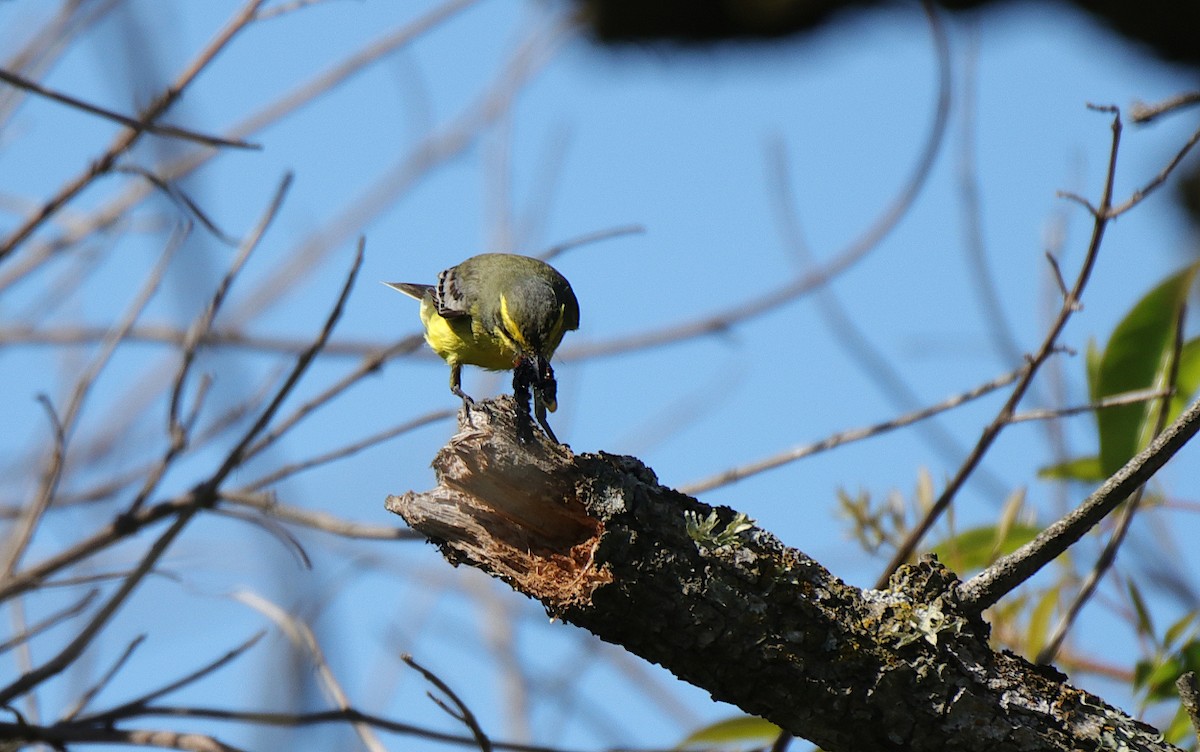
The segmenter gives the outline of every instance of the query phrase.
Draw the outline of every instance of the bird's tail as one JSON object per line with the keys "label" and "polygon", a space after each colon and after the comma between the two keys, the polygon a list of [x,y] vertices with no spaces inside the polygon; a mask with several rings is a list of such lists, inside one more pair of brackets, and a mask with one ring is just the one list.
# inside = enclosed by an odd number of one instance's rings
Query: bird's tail
{"label": "bird's tail", "polygon": [[416,283],[390,282],[383,282],[389,287],[417,300],[423,299],[428,292],[434,289],[434,285]]}

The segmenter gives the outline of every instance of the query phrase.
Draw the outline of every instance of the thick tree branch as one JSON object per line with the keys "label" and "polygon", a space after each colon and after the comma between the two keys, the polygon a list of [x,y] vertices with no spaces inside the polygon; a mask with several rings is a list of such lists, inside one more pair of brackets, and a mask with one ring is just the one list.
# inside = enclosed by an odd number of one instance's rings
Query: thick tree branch
{"label": "thick tree branch", "polygon": [[1028,750],[1095,749],[1121,745],[1138,750],[1170,750],[1158,732],[1067,683],[1059,673],[988,647],[986,623],[959,609],[955,577],[933,559],[900,569],[887,590],[861,590],[843,583],[818,564],[726,507],[714,508],[658,484],[655,474],[634,458],[602,454],[577,454],[546,439],[508,397],[477,404],[460,414],[460,430],[433,460],[440,485],[429,492],[388,497],[386,506],[436,543],[451,563],[477,566],[542,602],[550,613],[673,671],[677,676],[828,750]]}

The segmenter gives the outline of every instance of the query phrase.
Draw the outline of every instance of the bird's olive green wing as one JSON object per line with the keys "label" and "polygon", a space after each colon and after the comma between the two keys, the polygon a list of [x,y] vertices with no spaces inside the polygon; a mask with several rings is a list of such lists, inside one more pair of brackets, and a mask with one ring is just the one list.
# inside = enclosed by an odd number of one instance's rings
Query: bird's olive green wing
{"label": "bird's olive green wing", "polygon": [[433,293],[433,299],[439,315],[448,319],[472,315],[472,303],[478,304],[479,292],[477,288],[478,275],[473,273],[473,269],[464,263],[441,272],[438,277],[438,281]]}

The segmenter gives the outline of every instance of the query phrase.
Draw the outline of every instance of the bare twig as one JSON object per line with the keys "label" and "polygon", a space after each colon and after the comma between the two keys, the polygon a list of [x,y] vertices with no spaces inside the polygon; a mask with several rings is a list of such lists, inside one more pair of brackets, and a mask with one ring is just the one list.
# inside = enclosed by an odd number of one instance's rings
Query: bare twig
{"label": "bare twig", "polygon": [[1200,398],[1194,402],[1144,450],[1131,459],[1070,513],[1041,532],[1034,540],[1001,559],[959,587],[960,598],[967,609],[981,611],[994,603],[1066,550],[1151,477],[1190,440],[1200,431]]}
{"label": "bare twig", "polygon": [[212,661],[178,679],[122,705],[97,713],[88,715],[79,719],[78,723],[91,723],[110,724],[115,721],[137,714],[155,700],[196,682],[224,667],[254,647],[267,632],[259,631],[243,642]]}
{"label": "bare twig", "polygon": [[[109,329],[84,325],[43,328],[20,325],[8,325],[0,329],[0,345],[8,346],[19,345],[38,346],[87,345],[103,339]],[[296,337],[266,336],[227,329],[215,328],[203,335],[198,344],[206,348],[224,348],[266,353],[297,354],[309,344],[308,340]],[[189,330],[163,324],[144,324],[131,328],[125,339],[130,342],[183,346],[189,341]],[[329,342],[323,352],[325,356],[364,358],[377,353],[387,346],[376,342],[361,340],[341,340]],[[414,351],[423,341],[419,334],[412,338]]]}
{"label": "bare twig", "polygon": [[188,214],[201,224],[206,230],[221,242],[230,246],[238,245],[237,239],[224,232],[182,189],[148,170],[143,168],[131,165],[120,165],[112,167],[113,171],[142,177],[161,191],[173,202],[180,206]]}
{"label": "bare twig", "polygon": [[221,742],[213,737],[201,734],[161,730],[121,729],[81,726],[77,724],[56,724],[52,726],[38,726],[26,723],[0,723],[0,738],[29,743],[41,742],[52,746],[57,749],[66,749],[67,744],[95,743],[100,744],[118,744],[180,750],[187,752],[247,752],[241,749]]}
{"label": "bare twig", "polygon": [[[257,225],[240,246],[238,253],[216,289],[205,310],[190,328],[176,375],[169,405],[167,430],[168,444],[159,461],[147,475],[141,488],[125,512],[127,516],[136,513],[157,488],[162,478],[175,460],[186,447],[189,439],[188,432],[179,417],[183,392],[203,334],[210,329],[233,283],[260,242],[278,213],[292,180],[291,175],[285,175]],[[196,407],[198,411],[200,397],[198,393]]]}
{"label": "bare twig", "polygon": [[798,447],[748,465],[728,470],[701,481],[682,487],[681,492],[692,495],[724,486],[745,478],[841,445],[868,438],[923,420],[973,400],[1014,382],[1024,374],[1025,366],[966,392],[952,397],[939,403],[887,421],[863,428],[840,432],[821,441]]}
{"label": "bare twig", "polygon": [[33,536],[34,531],[52,502],[56,492],[65,460],[66,442],[75,425],[90,392],[100,374],[107,365],[126,334],[139,317],[158,289],[169,263],[188,234],[185,228],[176,231],[171,237],[135,299],[105,338],[100,350],[80,375],[61,418],[56,417],[47,398],[41,398],[50,412],[55,424],[55,445],[34,502],[30,504],[25,515],[9,535],[3,567],[0,571],[0,581],[12,575]]}
{"label": "bare twig", "polygon": [[568,251],[581,246],[625,236],[645,233],[645,227],[639,224],[630,224],[596,231],[563,241],[537,254],[538,258],[548,261]]}
{"label": "bare twig", "polygon": [[133,118],[51,89],[10,71],[0,68],[0,80],[65,105],[116,122],[137,132],[145,131],[157,135],[190,141],[213,147],[227,147],[243,149],[261,149],[260,145],[238,140],[232,140],[199,133],[185,128],[148,122],[144,119]]}
{"label": "bare twig", "polygon": [[886,587],[891,574],[911,557],[920,542],[953,501],[958,492],[978,466],[993,443],[1007,425],[1017,406],[1028,390],[1040,367],[1056,349],[1059,336],[1077,307],[1098,257],[1101,242],[1109,220],[1107,212],[1111,204],[1122,127],[1119,113],[1113,108],[1099,108],[1089,105],[1090,109],[1100,109],[1113,115],[1111,123],[1112,139],[1105,179],[1102,190],[1100,209],[1093,212],[1093,229],[1086,255],[1072,288],[1063,301],[1057,316],[1035,354],[1029,357],[1027,367],[1015,386],[1012,393],[995,418],[986,428],[970,454],[928,511],[897,549],[876,583],[877,590]]}
{"label": "bare twig", "polygon": [[61,720],[68,721],[78,716],[104,687],[108,685],[132,655],[137,648],[146,640],[146,634],[141,634],[131,641],[100,679],[87,689],[63,715]]}
{"label": "bare twig", "polygon": [[228,453],[218,469],[206,480],[196,485],[183,497],[124,515],[84,540],[34,566],[0,581],[0,602],[33,587],[47,576],[106,547],[115,541],[133,534],[146,525],[172,515],[185,522],[200,508],[216,504],[218,487],[245,458],[247,448],[273,418],[278,409],[317,355],[339,318],[362,263],[364,245],[360,240],[354,262],[340,295],[317,338],[307,350],[299,355],[292,370],[267,406],[234,448]]}
{"label": "bare twig", "polygon": [[1177,152],[1163,169],[1143,187],[1136,190],[1123,204],[1107,209],[1109,218],[1114,218],[1128,211],[1138,204],[1163,184],[1196,144],[1200,141],[1200,129],[1196,129],[1182,148]]}
{"label": "bare twig", "polygon": [[245,486],[246,491],[255,491],[265,488],[293,475],[355,454],[368,448],[432,423],[454,417],[456,411],[452,409],[442,409],[433,411],[404,422],[396,426],[363,438],[338,449],[323,453],[302,461],[285,465]]}
{"label": "bare twig", "polygon": [[[474,4],[480,0],[451,0],[383,37],[288,93],[232,128],[226,136],[232,139],[247,137],[292,114],[297,110],[345,82],[353,76]],[[143,183],[131,183],[122,193],[91,214],[88,220],[75,223],[68,232],[55,239],[38,244],[0,277],[0,292],[26,276],[60,251],[73,245],[94,234],[111,228],[127,217],[130,210],[150,193],[150,189]],[[155,172],[167,181],[179,180],[205,163],[219,152],[200,150],[179,158]]]}
{"label": "bare twig", "polygon": [[334,326],[339,319],[362,264],[366,240],[360,237],[354,261],[340,294],[320,333],[312,345],[298,357],[295,366],[274,397],[239,443],[229,454],[214,478],[218,485],[235,468],[254,453],[250,450],[253,443],[274,417],[280,406],[320,351],[325,342],[331,334]]}
{"label": "bare twig", "polygon": [[416,662],[410,654],[403,654],[400,659],[417,671],[447,697],[454,706],[453,710],[443,701],[430,693],[426,693],[435,703],[452,717],[466,725],[471,732],[481,752],[490,752],[493,748],[490,740],[479,724],[476,718],[469,708],[446,683],[435,674]]}
{"label": "bare twig", "polygon": [[1200,91],[1181,93],[1160,103],[1150,105],[1136,101],[1130,109],[1130,117],[1135,123],[1146,124],[1161,116],[1192,105],[1200,104]]}
{"label": "bare twig", "polygon": [[[923,409],[924,403],[899,371],[871,341],[845,310],[832,286],[827,284],[814,292],[815,303],[838,346],[846,352],[859,369],[889,401],[897,412],[907,413]],[[813,265],[812,256],[802,229],[791,179],[783,167],[787,160],[784,143],[777,140],[774,144],[774,154],[771,160],[776,212],[785,241],[804,264]],[[958,463],[967,453],[956,438],[935,421],[923,421],[917,424],[918,430],[932,447],[951,463]],[[984,470],[977,478],[998,499],[1008,493],[1008,483]]]}
{"label": "bare twig", "polygon": [[[312,570],[312,561],[302,543],[289,531],[285,527],[269,517],[255,514],[241,510],[224,508],[213,508],[213,514],[244,522],[263,531],[281,543],[296,560],[299,566],[307,570]],[[218,500],[224,499],[224,495],[219,495]]]}
{"label": "bare twig", "polygon": [[[300,619],[289,614],[276,604],[254,593],[247,591],[240,591],[232,595],[236,600],[254,609],[270,619],[280,628],[297,647],[305,651],[314,663],[324,689],[340,710],[346,711],[352,708],[349,700],[333,673],[315,636],[310,627]],[[386,752],[386,749],[375,735],[368,723],[351,722],[364,745],[373,752]]]}
{"label": "bare twig", "polygon": [[940,22],[929,3],[922,3],[928,17],[937,56],[937,92],[932,125],[911,174],[896,196],[862,234],[815,271],[804,274],[774,290],[766,290],[714,314],[692,321],[606,342],[572,347],[561,353],[564,360],[599,357],[656,347],[665,344],[724,332],[745,321],[758,317],[821,287],[852,267],[874,250],[907,213],[924,186],[944,139],[949,113],[952,90],[950,75],[951,67],[947,40]]}
{"label": "bare twig", "polygon": [[182,513],[188,506],[194,503],[191,492],[175,499],[142,509],[135,515],[118,519],[94,532],[88,537],[34,565],[0,581],[0,602],[42,585],[45,578],[106,548],[116,542],[162,519]]}
{"label": "bare twig", "polygon": [[78,615],[87,609],[99,594],[98,590],[89,590],[82,599],[58,611],[47,616],[34,624],[28,626],[18,634],[0,643],[0,653],[6,652],[15,646],[29,641],[33,637],[51,628],[60,623]]}
{"label": "bare twig", "polygon": [[330,251],[356,234],[439,165],[460,154],[476,142],[480,134],[507,111],[527,82],[549,62],[574,27],[569,19],[529,32],[482,94],[448,125],[429,135],[357,195],[346,201],[342,210],[289,254],[286,263],[232,312],[234,323],[241,324],[280,302],[292,286],[290,281],[318,266]]}
{"label": "bare twig", "polygon": [[[1139,508],[1146,488],[1143,484],[1134,492],[1126,503],[1118,520],[1115,529],[1087,577],[1036,657],[1036,663],[1047,664],[1052,662],[1068,632],[1086,602],[1091,598],[1103,577],[1111,567],[1121,546],[1125,540],[1134,516]],[[1175,324],[1173,350],[1165,383],[1169,388],[1159,397],[1160,403],[1153,434],[1159,434],[1165,425],[1178,375],[1179,363],[1184,342],[1183,333],[1186,305],[1179,308]]]}
{"label": "bare twig", "polygon": [[1096,402],[1063,408],[1053,409],[1030,410],[1015,414],[1009,418],[1009,423],[1054,419],[1092,412],[1123,405],[1137,404],[1172,396],[1175,393],[1171,390],[1151,389],[1133,391],[1104,398]]}
{"label": "bare twig", "polygon": [[0,705],[4,705],[69,667],[95,637],[115,612],[124,602],[198,510],[199,506],[192,504],[183,510],[168,529],[159,536],[134,570],[73,640],[44,664],[23,674],[19,678],[0,690]]}
{"label": "bare twig", "polygon": [[401,527],[355,523],[324,512],[310,510],[279,503],[272,493],[239,491],[222,492],[221,499],[229,503],[259,510],[263,514],[281,521],[306,527],[315,530],[352,539],[397,540],[420,540],[424,537],[412,530]]}
{"label": "bare twig", "polygon": [[[9,234],[0,244],[0,263],[47,220],[81,192],[97,178],[111,170],[117,159],[134,145],[145,130],[128,129],[118,135],[102,155],[90,163],[84,171],[61,187],[55,195],[44,203],[41,208]],[[236,35],[250,23],[263,0],[248,0],[229,22],[174,82],[149,105],[139,118],[141,122],[151,123],[163,114]]]}
{"label": "bare twig", "polygon": [[[166,716],[231,721],[282,727],[299,727],[332,723],[363,723],[383,731],[464,746],[477,746],[475,737],[446,733],[395,721],[351,708],[343,710],[331,710],[301,713],[284,713],[245,711],[203,707],[167,706],[146,706],[129,715],[146,716]],[[573,752],[565,748],[528,744],[493,741],[493,749],[509,752]],[[8,730],[17,724],[0,724],[0,738]],[[642,752],[671,752],[668,750],[651,750]]]}

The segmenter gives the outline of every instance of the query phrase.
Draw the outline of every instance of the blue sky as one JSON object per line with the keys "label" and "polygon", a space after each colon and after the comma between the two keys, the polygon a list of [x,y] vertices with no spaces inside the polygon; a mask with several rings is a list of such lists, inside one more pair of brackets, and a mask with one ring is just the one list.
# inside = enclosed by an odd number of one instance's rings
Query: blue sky
{"label": "blue sky", "polygon": [[[556,433],[576,450],[634,453],[675,486],[897,413],[841,348],[809,296],[720,334],[592,359],[580,350],[728,309],[784,284],[803,268],[781,235],[773,194],[772,144],[783,144],[795,210],[813,256],[826,260],[854,241],[896,195],[912,170],[933,121],[937,70],[927,24],[915,6],[850,20],[786,43],[683,54],[657,49],[602,50],[568,31],[502,116],[457,154],[367,213],[369,186],[388,183],[423,140],[454,126],[533,33],[554,34],[557,4],[480,1],[283,121],[250,136],[263,150],[226,153],[181,183],[224,230],[239,236],[253,227],[285,172],[296,176],[286,204],[230,297],[230,321],[260,289],[280,294],[250,327],[254,333],[309,337],[320,325],[351,261],[355,236],[366,234],[366,261],[335,339],[386,343],[417,331],[416,306],[378,281],[432,281],[438,271],[482,250],[536,252],[587,233],[636,224],[645,231],[574,249],[555,260],[582,302],[582,324],[561,349]],[[353,701],[400,720],[455,727],[421,696],[421,682],[394,661],[406,649],[457,687],[496,738],[516,738],[527,728],[539,742],[570,747],[673,744],[694,724],[730,713],[659,671],[546,618],[540,607],[473,572],[448,567],[428,545],[346,541],[300,532],[316,566],[306,571],[272,538],[232,520],[202,520],[173,548],[165,565],[183,579],[149,581],[115,621],[85,665],[94,673],[137,632],[151,637],[106,696],[112,703],[163,677],[181,675],[269,622],[228,595],[244,587],[309,615]],[[972,144],[989,263],[1018,345],[1031,350],[1041,338],[1055,289],[1043,254],[1053,237],[1065,271],[1075,270],[1087,242],[1089,218],[1055,191],[1098,195],[1109,144],[1109,120],[1084,104],[1158,101],[1194,85],[1194,77],[1132,50],[1076,14],[1026,7],[947,21],[955,85],[949,130],[926,186],[905,217],[868,257],[835,280],[831,288],[861,329],[926,404],[966,390],[1011,368],[992,351],[966,262],[961,184],[966,86],[973,86]],[[734,506],[853,583],[869,586],[884,563],[850,541],[835,504],[837,490],[911,496],[922,468],[938,483],[955,467],[908,430],[845,447],[706,493],[701,500]],[[325,2],[249,28],[200,78],[166,120],[221,133],[334,63],[438,4]],[[237,7],[236,2],[132,2],[88,34],[47,73],[45,84],[129,113],[182,67]],[[1186,261],[1195,241],[1163,191],[1112,226],[1085,303],[1063,338],[1076,351],[1106,334],[1141,293]],[[426,352],[393,363],[303,423],[272,453],[238,475],[235,483],[437,408],[454,407],[443,364]],[[394,522],[381,507],[385,495],[433,485],[429,462],[453,428],[444,420],[279,485],[280,500],[374,524]],[[87,164],[113,136],[114,125],[31,99],[0,132],[0,194],[39,201]],[[62,400],[71,386],[72,362],[41,348],[0,353],[7,425],[0,446],[7,457],[35,457],[46,432],[37,392]],[[94,277],[57,304],[53,324],[108,321],[163,246],[163,232],[139,232],[93,243]],[[200,311],[234,251],[199,231],[186,243],[144,321],[180,323]],[[988,470],[1027,493],[1042,522],[1079,497],[1034,478],[1048,454],[1040,425],[1011,427],[987,459]],[[213,677],[183,697],[270,705],[283,696],[285,640],[274,631],[243,666]],[[1147,128],[1127,127],[1117,185],[1120,196],[1149,179],[1184,141],[1190,125],[1177,117]],[[167,349],[139,345],[113,362],[82,419],[81,436],[116,418],[101,405],[128,396],[131,383],[174,364]],[[205,354],[200,368],[215,377],[214,406],[245,393],[278,368],[278,359],[225,351]],[[1127,664],[1135,654],[1130,630],[1093,605],[1076,647]],[[17,323],[71,265],[67,260],[0,296],[2,322]],[[54,516],[29,555],[36,561],[111,512],[79,509]],[[19,0],[0,4],[0,43],[21,43],[50,5]],[[520,723],[497,651],[510,642],[528,667],[530,725]],[[949,414],[943,424],[966,448],[1001,405],[996,395]],[[1168,526],[1177,542],[1197,534],[1197,515],[1174,511],[1146,521],[1134,536],[1152,542]],[[1000,501],[973,484],[959,498],[960,526],[987,521]],[[317,393],[353,367],[353,360],[329,358],[315,366],[291,404]],[[64,220],[102,205],[131,178],[109,176],[71,204]],[[1194,500],[1192,447],[1162,475],[1169,491]],[[282,276],[316,232],[335,239],[299,280]],[[201,451],[168,476],[164,492],[183,490],[217,455]],[[476,397],[504,390],[508,379],[469,370],[463,386]],[[1074,403],[1082,400],[1082,356],[1056,360]],[[179,211],[158,196],[138,210],[143,223],[174,223]],[[149,417],[130,430],[131,453],[154,447],[160,425]],[[1091,419],[1078,417],[1065,426],[1075,453],[1089,450]],[[130,158],[142,167],[179,146],[147,141]],[[139,538],[96,565],[126,565],[148,542]],[[1082,676],[1080,682],[1128,708],[1119,686]],[[29,492],[31,480],[13,474],[0,487],[7,499]],[[435,745],[387,736],[392,749],[435,749]],[[272,738],[223,733],[232,743],[269,744]],[[65,699],[51,690],[42,701],[49,714]],[[138,54],[140,76],[131,78],[125,60]],[[1178,606],[1158,598],[1165,620]],[[0,228],[17,221],[6,207]]]}

